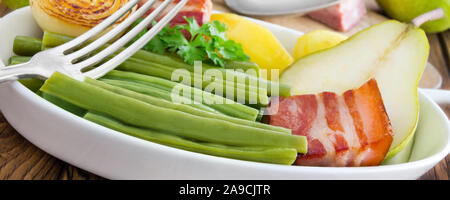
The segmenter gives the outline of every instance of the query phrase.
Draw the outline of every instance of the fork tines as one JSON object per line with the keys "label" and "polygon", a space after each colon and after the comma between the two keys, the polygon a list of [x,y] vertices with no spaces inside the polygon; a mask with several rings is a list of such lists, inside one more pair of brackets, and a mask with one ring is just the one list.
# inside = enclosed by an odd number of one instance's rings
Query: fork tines
{"label": "fork tines", "polygon": [[[162,15],[163,11],[169,7],[173,2],[173,0],[166,0],[132,29],[115,41],[97,53],[97,50],[123,33],[134,23],[153,7],[157,0],[150,0],[145,3],[138,9],[115,27],[97,39],[78,50],[72,51],[81,46],[102,33],[136,6],[140,0],[131,0],[115,13],[101,23],[82,35],[71,41],[54,49],[67,58],[69,62],[74,64],[70,68],[81,71],[100,63],[119,50],[121,51],[117,55],[93,69],[84,73],[84,75],[93,78],[98,78],[104,75],[119,65],[139,50],[145,45],[169,23],[177,14],[187,2],[189,0],[180,0],[159,22],[152,26],[150,30],[136,41],[126,48],[122,49],[126,45],[145,29],[149,27],[153,21]],[[81,60],[95,50],[96,54],[84,60]]]}

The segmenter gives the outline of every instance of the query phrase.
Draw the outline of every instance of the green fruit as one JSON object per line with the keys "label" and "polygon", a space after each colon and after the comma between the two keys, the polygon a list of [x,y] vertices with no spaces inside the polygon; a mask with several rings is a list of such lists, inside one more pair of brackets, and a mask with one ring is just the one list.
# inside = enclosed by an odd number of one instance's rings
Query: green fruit
{"label": "green fruit", "polygon": [[417,91],[417,86],[427,61],[429,52],[429,45],[425,32],[421,29],[417,28],[412,25],[390,20],[366,29],[353,36],[334,47],[311,54],[299,60],[284,71],[280,78],[280,82],[292,86],[292,95],[315,94],[325,91],[334,92],[340,94],[350,89],[358,88],[372,78],[376,79],[382,96],[386,111],[390,119],[394,136],[387,158],[392,157],[404,149],[413,137],[418,122],[419,110]]}
{"label": "green fruit", "polygon": [[19,8],[24,7],[29,5],[29,0],[1,0],[2,3],[6,5],[9,9],[14,10]]}
{"label": "green fruit", "polygon": [[427,12],[435,9],[441,7],[445,13],[445,17],[442,19],[431,21],[424,24],[420,27],[428,33],[435,33],[444,31],[450,28],[450,0],[377,0],[380,7],[386,12],[388,16],[403,22],[409,22],[416,17]]}

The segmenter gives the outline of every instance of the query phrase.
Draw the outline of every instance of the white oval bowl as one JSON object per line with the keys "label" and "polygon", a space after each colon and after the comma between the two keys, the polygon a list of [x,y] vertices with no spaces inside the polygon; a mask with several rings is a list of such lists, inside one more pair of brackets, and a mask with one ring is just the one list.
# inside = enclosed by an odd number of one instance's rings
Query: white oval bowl
{"label": "white oval bowl", "polygon": [[[113,179],[416,179],[433,167],[450,152],[450,128],[448,120],[443,111],[429,98],[420,92],[420,119],[416,134],[416,139],[411,151],[410,161],[405,163],[372,167],[355,167],[351,168],[319,167],[287,166],[244,161],[211,156],[182,150],[142,140],[101,126],[90,122],[65,111],[41,98],[17,82],[8,82],[0,85],[0,109],[10,124],[28,140],[43,150],[56,157],[71,164],[106,178]],[[42,32],[36,24],[28,7],[12,12],[0,20],[0,59],[6,63],[7,59],[12,55],[13,38],[17,35],[41,36]],[[296,40],[302,33],[297,31],[261,21],[254,20],[272,31],[281,42],[290,52],[293,48]]]}

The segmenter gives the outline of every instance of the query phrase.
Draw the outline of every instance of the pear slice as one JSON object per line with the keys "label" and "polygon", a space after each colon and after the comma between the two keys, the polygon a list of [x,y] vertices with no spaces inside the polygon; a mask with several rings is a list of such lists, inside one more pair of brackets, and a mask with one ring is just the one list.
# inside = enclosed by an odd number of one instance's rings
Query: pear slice
{"label": "pear slice", "polygon": [[404,148],[413,136],[418,122],[419,110],[417,91],[418,83],[426,65],[429,52],[428,40],[424,31],[412,25],[390,20],[368,28],[358,33],[335,47],[312,54],[301,59],[285,70],[279,81],[291,86],[293,95],[315,94],[325,91],[341,93],[347,90],[358,88],[372,78],[376,78],[389,117],[393,128],[394,138],[386,159],[392,157]]}

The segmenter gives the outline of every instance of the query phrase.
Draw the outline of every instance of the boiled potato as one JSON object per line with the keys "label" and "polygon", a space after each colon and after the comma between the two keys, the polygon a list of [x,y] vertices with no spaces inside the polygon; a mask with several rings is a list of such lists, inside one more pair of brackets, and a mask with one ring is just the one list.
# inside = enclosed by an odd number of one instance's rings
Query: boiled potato
{"label": "boiled potato", "polygon": [[[250,57],[251,61],[259,65],[262,70],[267,70],[267,79],[271,80],[271,76],[270,69],[278,69],[280,75],[284,69],[293,63],[294,59],[270,31],[262,26],[237,15],[228,13],[222,13],[220,14],[213,14],[210,20],[216,20],[226,24],[227,26],[227,38],[233,40],[236,42],[241,44],[245,53]],[[274,79],[278,80],[277,75]]]}

